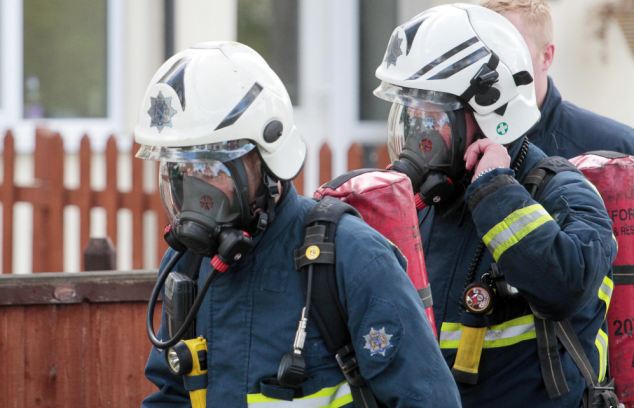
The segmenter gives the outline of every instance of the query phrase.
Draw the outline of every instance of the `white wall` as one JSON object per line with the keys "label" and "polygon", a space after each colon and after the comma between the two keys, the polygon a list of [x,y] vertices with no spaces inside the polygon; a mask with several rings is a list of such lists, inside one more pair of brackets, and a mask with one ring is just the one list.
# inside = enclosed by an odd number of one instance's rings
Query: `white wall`
{"label": "white wall", "polygon": [[235,22],[237,10],[237,0],[189,0],[185,1],[179,0],[174,1],[176,9],[175,28],[176,32],[175,45],[176,50],[184,49],[199,42],[207,41],[226,40],[235,40],[237,28]]}
{"label": "white wall", "polygon": [[[613,118],[628,124],[634,127],[634,83],[631,79],[634,74],[634,57],[626,42],[623,33],[614,21],[610,24],[605,41],[599,40],[595,34],[599,21],[593,10],[600,2],[593,0],[562,0],[551,2],[552,14],[554,22],[556,52],[551,74],[564,98],[582,107]],[[607,61],[602,59],[603,54],[607,55]]]}
{"label": "white wall", "polygon": [[156,0],[135,0],[125,2],[124,21],[120,23],[125,27],[126,33],[125,49],[124,88],[125,113],[124,117],[125,129],[128,138],[131,138],[133,126],[137,119],[138,111],[146,87],[154,73],[163,61],[163,8],[155,5],[164,3]]}

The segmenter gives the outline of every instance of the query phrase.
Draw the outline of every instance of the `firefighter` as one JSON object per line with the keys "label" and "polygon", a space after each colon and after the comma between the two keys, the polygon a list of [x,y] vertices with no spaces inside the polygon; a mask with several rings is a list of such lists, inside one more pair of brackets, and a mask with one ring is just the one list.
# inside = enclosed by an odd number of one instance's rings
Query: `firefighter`
{"label": "firefighter", "polygon": [[[354,390],[367,397],[367,391],[383,406],[397,407],[432,406],[460,406],[457,388],[423,314],[423,306],[404,269],[404,259],[390,243],[355,216],[344,215],[336,229],[336,284],[346,318],[352,348],[335,356],[327,350],[322,334],[308,312],[303,276],[295,268],[293,251],[301,246],[305,233],[305,216],[316,202],[298,195],[291,182],[303,165],[307,148],[294,123],[291,101],[282,83],[258,53],[243,44],[231,42],[202,43],[168,59],[151,80],[143,100],[135,136],[141,147],[136,157],[160,162],[159,189],[171,222],[167,234],[172,247],[203,259],[191,274],[191,255],[170,266],[176,250],[170,248],[159,270],[197,276],[198,291],[205,296],[195,320],[193,355],[203,356],[193,374],[179,375],[183,366],[192,366],[186,347],[171,347],[165,309],[160,330],[149,358],[145,376],[159,388],[144,400],[143,407],[190,406],[189,392],[207,391],[203,401],[208,407],[340,407],[367,406],[358,400]],[[232,239],[249,249],[221,258]],[[203,284],[213,272],[215,277],[205,294]],[[173,302],[174,286],[170,286],[164,297]],[[307,258],[320,254],[306,250]],[[282,358],[292,351],[289,361]]]}
{"label": "firefighter", "polygon": [[483,6],[498,12],[510,20],[521,33],[529,49],[533,63],[537,103],[540,109],[541,119],[537,126],[528,133],[529,140],[549,155],[554,155],[571,158],[584,153],[600,150],[609,150],[634,155],[634,129],[630,126],[579,107],[568,101],[563,99],[553,79],[547,74],[555,56],[555,46],[553,42],[553,26],[549,3],[545,0],[486,0],[481,2]]}
{"label": "firefighter", "polygon": [[[420,193],[426,205],[419,213],[425,258],[434,300],[434,310],[443,354],[458,383],[464,407],[575,407],[595,401],[601,389],[585,384],[598,382],[605,369],[604,319],[611,292],[611,265],[616,252],[609,219],[601,198],[590,183],[562,159],[559,163],[566,171],[554,170],[535,198],[524,185],[528,173],[535,175],[546,155],[524,137],[541,117],[536,103],[530,54],[518,30],[501,15],[479,6],[459,4],[433,7],[393,30],[384,59],[375,74],[382,81],[374,94],[392,103],[388,121],[388,144],[394,169],[410,175],[415,192]],[[588,364],[579,368],[572,356],[587,355]],[[564,344],[567,338],[577,338],[576,348]]]}

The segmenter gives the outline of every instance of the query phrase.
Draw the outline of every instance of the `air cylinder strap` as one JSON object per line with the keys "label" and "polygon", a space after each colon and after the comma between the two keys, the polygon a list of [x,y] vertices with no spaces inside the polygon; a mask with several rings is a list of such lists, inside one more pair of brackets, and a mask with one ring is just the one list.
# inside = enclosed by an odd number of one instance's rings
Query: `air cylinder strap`
{"label": "air cylinder strap", "polygon": [[549,398],[554,399],[562,396],[569,392],[569,389],[562,366],[558,348],[558,342],[556,336],[554,327],[555,323],[552,321],[542,319],[535,315],[534,318],[539,361],[543,379]]}

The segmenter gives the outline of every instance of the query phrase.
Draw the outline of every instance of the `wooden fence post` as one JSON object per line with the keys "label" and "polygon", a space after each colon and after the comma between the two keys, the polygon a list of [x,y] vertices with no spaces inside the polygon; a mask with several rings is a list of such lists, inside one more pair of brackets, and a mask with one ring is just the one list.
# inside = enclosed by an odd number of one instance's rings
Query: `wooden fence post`
{"label": "wooden fence post", "polygon": [[97,271],[116,270],[116,251],[110,239],[108,238],[90,238],[87,246],[84,250],[83,255],[84,266],[86,271]]}
{"label": "wooden fence post", "polygon": [[40,185],[39,194],[33,209],[33,272],[63,271],[63,222],[64,200],[64,153],[63,142],[60,135],[44,129],[37,129],[36,134],[36,141],[34,161],[36,183]]}
{"label": "wooden fence post", "polygon": [[3,180],[0,192],[2,203],[2,240],[3,244],[2,249],[2,273],[7,274],[12,272],[13,251],[13,214],[15,199],[15,158],[14,139],[11,131],[8,131],[4,139],[3,160]]}

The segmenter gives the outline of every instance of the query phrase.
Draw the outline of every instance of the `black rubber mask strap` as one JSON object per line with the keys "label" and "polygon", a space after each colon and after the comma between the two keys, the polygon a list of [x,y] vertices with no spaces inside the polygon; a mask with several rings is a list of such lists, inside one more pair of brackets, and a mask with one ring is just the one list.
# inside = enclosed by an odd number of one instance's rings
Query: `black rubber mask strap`
{"label": "black rubber mask strap", "polygon": [[243,161],[244,156],[240,157],[240,158],[226,162],[225,165],[230,170],[234,183],[238,205],[240,209],[240,225],[234,227],[239,227],[244,228],[248,226],[252,217],[252,213],[249,207],[249,180],[246,168]]}

